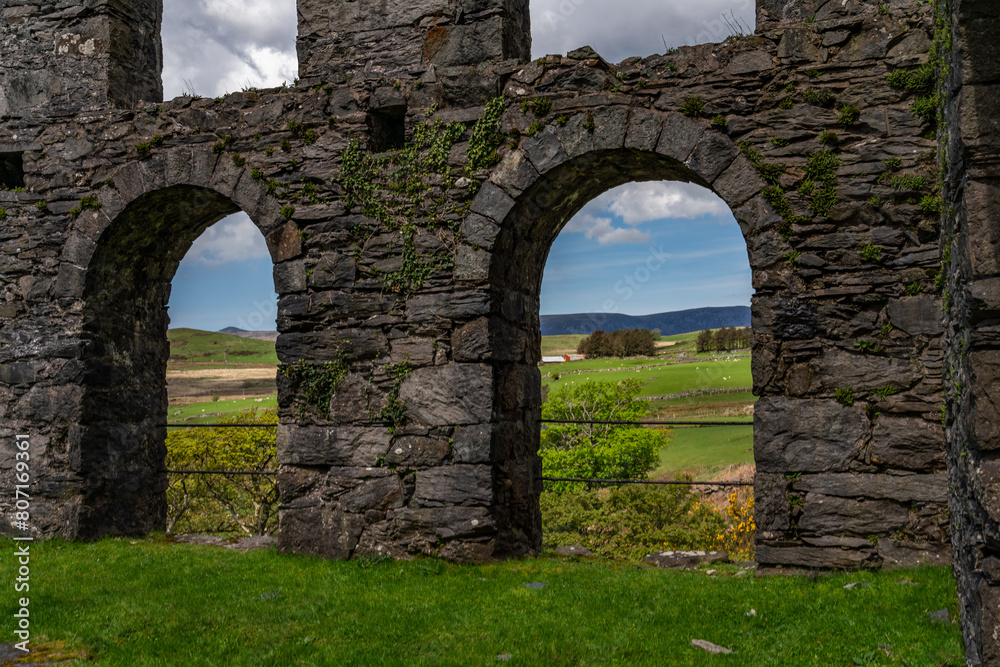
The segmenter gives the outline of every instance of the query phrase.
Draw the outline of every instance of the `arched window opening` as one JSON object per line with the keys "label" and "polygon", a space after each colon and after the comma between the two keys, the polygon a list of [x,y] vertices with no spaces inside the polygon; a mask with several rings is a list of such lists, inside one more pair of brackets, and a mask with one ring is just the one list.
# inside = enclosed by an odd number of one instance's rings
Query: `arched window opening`
{"label": "arched window opening", "polygon": [[[704,186],[676,181],[645,181],[617,186],[590,200],[563,228],[550,247],[540,293],[542,416],[540,451],[544,478],[643,479],[654,481],[752,481],[754,475],[750,308],[753,291],[746,242],[727,204]],[[541,499],[544,544],[547,548],[582,546],[603,556],[636,560],[656,551],[693,549],[729,551],[735,557],[750,558],[753,549],[752,494],[749,487],[717,488],[547,481]],[[663,425],[561,424],[546,420],[667,422]],[[692,426],[691,422],[740,422],[733,426]]]}
{"label": "arched window opening", "polygon": [[[170,494],[176,480],[168,478],[167,438],[173,424],[222,420],[224,416],[184,404],[184,394],[209,393],[207,404],[221,406],[222,394],[247,393],[252,406],[261,394],[272,395],[276,362],[273,341],[247,341],[247,345],[227,345],[228,336],[199,335],[187,328],[180,337],[168,335],[171,287],[185,254],[191,254],[178,283],[181,303],[195,289],[207,306],[203,309],[188,304],[178,310],[178,324],[210,326],[224,318],[240,313],[247,322],[256,320],[253,310],[240,302],[230,306],[216,290],[210,272],[230,261],[249,260],[250,268],[265,277],[253,283],[265,294],[256,301],[264,311],[256,317],[274,323],[273,286],[268,286],[270,260],[260,231],[229,197],[207,188],[183,185],[164,188],[141,195],[125,207],[98,239],[85,277],[83,322],[85,346],[81,361],[86,380],[82,398],[79,475],[88,481],[78,512],[78,534],[89,539],[109,534],[140,535],[167,527],[173,503],[190,504],[183,495],[204,485],[199,481],[182,483],[180,500]],[[206,429],[195,429],[208,437],[187,438],[184,451],[190,455],[184,466],[206,469],[220,463],[227,468],[244,463],[240,456],[263,445],[259,431],[265,431],[270,447],[262,465],[274,465],[274,426],[240,432],[228,450],[231,461],[205,458],[232,438]],[[217,488],[215,501],[225,504],[233,501],[231,489]],[[277,422],[273,410],[269,416],[240,414],[240,420]],[[218,515],[205,532],[218,532],[227,525]],[[250,377],[245,373],[247,365],[266,369]],[[195,265],[204,264],[200,276]]]}
{"label": "arched window opening", "polygon": [[[166,530],[171,533],[205,533],[253,536],[272,535],[277,529],[277,486],[272,473],[276,472],[277,362],[275,351],[277,309],[271,271],[271,259],[262,234],[244,212],[229,215],[207,229],[196,239],[182,261],[173,280],[170,303],[170,356],[166,371],[169,406],[166,462],[169,470],[232,470],[256,474],[231,475],[175,472],[168,476]],[[209,424],[226,425],[215,429],[185,427]],[[235,425],[264,424],[259,429]]]}
{"label": "arched window opening", "polygon": [[222,2],[183,3],[179,0],[164,0],[162,28],[164,99],[171,99],[180,95],[215,97],[243,90],[274,87],[293,82],[297,78],[298,65],[295,47],[296,33],[296,4],[294,0],[271,2],[264,0],[226,0]]}

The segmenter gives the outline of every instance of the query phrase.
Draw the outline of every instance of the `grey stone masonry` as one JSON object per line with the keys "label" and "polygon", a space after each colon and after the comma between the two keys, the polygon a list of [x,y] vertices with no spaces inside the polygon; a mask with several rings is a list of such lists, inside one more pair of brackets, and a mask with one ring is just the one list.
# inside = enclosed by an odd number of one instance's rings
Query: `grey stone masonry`
{"label": "grey stone masonry", "polygon": [[305,82],[334,80],[360,72],[378,76],[422,76],[425,82],[433,82],[436,69],[514,59],[527,60],[530,56],[530,30],[527,0],[423,0],[419,2],[394,2],[387,0],[362,0],[331,2],[327,0],[297,0],[298,16],[298,48],[300,76]]}
{"label": "grey stone masonry", "polygon": [[160,0],[132,0],[72,1],[41,3],[34,0],[3,0],[0,4],[0,116],[20,114],[43,109],[50,111],[128,108],[140,101],[156,102],[162,99],[160,26],[162,9]]}
{"label": "grey stone masonry", "polygon": [[[807,568],[871,568],[949,562],[953,534],[969,656],[996,665],[996,589],[1000,577],[995,456],[1000,295],[994,187],[996,129],[990,115],[996,76],[987,4],[953,0],[955,32],[945,136],[949,184],[944,257],[937,209],[938,143],[932,114],[921,113],[914,91],[892,86],[930,62],[936,10],[922,2],[760,0],[757,34],[609,64],[589,47],[528,62],[529,27],[526,2],[299,2],[301,82],[289,88],[159,102],[158,2],[38,3],[3,2],[0,106],[0,485],[12,486],[14,434],[28,433],[33,446],[33,528],[38,535],[81,539],[143,533],[164,526],[167,329],[170,280],[194,238],[225,214],[245,210],[268,243],[278,301],[280,549],[335,558],[378,553],[483,560],[535,553],[541,546],[539,289],[549,246],[572,216],[599,193],[629,181],[680,180],[708,187],[729,205],[746,241],[753,283],[757,561],[762,572]],[[312,390],[303,377],[330,372],[339,378],[332,398]],[[2,496],[0,528],[9,532],[10,496]],[[947,425],[940,420],[945,388],[950,393]]]}

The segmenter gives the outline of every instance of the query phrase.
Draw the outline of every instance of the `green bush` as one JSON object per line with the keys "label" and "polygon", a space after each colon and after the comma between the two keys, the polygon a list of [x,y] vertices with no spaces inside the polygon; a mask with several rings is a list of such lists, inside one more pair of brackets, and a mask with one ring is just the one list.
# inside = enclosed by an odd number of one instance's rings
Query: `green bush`
{"label": "green bush", "polygon": [[687,486],[657,486],[630,485],[608,490],[593,490],[579,489],[558,494],[543,493],[540,499],[545,546],[551,548],[559,546],[580,545],[603,557],[637,561],[652,552],[670,549],[710,549],[719,533],[725,530],[725,519]]}
{"label": "green bush", "polygon": [[[658,464],[658,451],[668,443],[668,431],[625,425],[600,424],[549,424],[542,430],[540,449],[544,477],[576,477],[606,479],[643,479]],[[635,400],[643,384],[639,381],[630,379],[617,382],[598,382],[590,380],[566,386],[550,394],[542,410],[543,419],[561,420],[640,421],[650,410],[647,402]],[[579,482],[548,482],[546,490],[558,492],[579,488]]]}
{"label": "green bush", "polygon": [[[247,535],[264,535],[272,533],[277,527],[277,509],[278,495],[274,476],[261,475],[192,475],[170,474],[168,491],[167,531],[175,533],[231,533]],[[276,451],[276,429],[271,425],[260,428],[235,428],[171,430],[166,437],[167,468],[173,470],[220,470],[273,471],[277,470]],[[272,425],[279,421],[275,409],[245,410],[220,419],[219,424],[251,424]]]}

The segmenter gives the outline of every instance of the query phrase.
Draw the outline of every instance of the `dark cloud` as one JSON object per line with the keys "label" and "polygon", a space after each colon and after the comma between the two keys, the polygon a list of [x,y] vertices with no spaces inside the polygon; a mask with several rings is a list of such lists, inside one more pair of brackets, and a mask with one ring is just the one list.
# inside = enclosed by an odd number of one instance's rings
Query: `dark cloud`
{"label": "dark cloud", "polygon": [[[164,56],[164,92],[168,99],[183,93],[187,81],[197,94],[214,96],[248,87],[271,87],[294,79],[298,72],[295,52],[296,12],[294,0],[164,0],[163,30]],[[722,41],[732,33],[722,15],[752,30],[755,0],[548,0],[532,0],[533,56],[565,52],[587,44],[593,47],[607,60],[615,63],[629,56],[661,53],[670,46]]]}
{"label": "dark cloud", "polygon": [[665,51],[664,43],[668,47],[722,41],[734,32],[723,18],[735,25],[738,21],[746,33],[754,28],[755,0],[670,0],[534,0],[531,5],[532,17],[533,57],[549,54],[562,54],[584,45],[590,45],[609,62],[618,62],[630,56],[645,56]]}
{"label": "dark cloud", "polygon": [[164,0],[164,8],[162,33],[164,53],[164,95],[169,99],[191,88],[202,96],[214,96],[248,87],[271,87],[294,79],[297,74],[297,62],[295,53],[296,13],[294,0]]}

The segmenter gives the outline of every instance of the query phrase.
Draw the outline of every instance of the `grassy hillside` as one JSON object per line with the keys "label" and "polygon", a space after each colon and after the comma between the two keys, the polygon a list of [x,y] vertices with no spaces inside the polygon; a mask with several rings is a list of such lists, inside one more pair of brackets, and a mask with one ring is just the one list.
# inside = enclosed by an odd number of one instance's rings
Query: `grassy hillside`
{"label": "grassy hillside", "polygon": [[184,328],[168,330],[168,339],[170,346],[170,368],[200,367],[208,365],[259,364],[278,365],[274,342],[251,339],[232,335]]}

